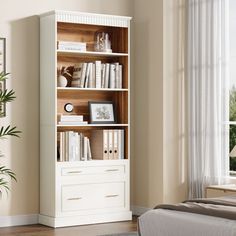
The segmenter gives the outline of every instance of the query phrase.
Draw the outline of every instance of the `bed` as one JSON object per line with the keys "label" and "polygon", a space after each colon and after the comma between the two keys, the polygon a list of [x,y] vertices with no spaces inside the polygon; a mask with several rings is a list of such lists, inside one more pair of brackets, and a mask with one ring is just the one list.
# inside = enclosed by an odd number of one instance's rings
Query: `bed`
{"label": "bed", "polygon": [[139,229],[141,236],[236,236],[236,196],[233,197],[208,199],[204,199],[199,201],[187,201],[183,203],[178,204],[166,205],[160,205],[157,207],[158,209],[151,210],[142,215],[139,219]]}

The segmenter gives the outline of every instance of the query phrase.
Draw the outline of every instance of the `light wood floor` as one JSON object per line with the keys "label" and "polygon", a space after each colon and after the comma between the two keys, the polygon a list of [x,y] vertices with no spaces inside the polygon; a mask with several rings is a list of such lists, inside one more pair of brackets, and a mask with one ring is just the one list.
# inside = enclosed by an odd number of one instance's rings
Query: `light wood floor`
{"label": "light wood floor", "polygon": [[91,225],[72,227],[59,228],[55,229],[48,227],[40,225],[21,226],[13,227],[0,228],[0,236],[94,236],[107,234],[122,233],[136,231],[137,227],[137,219],[135,216],[132,221],[112,223],[102,224]]}

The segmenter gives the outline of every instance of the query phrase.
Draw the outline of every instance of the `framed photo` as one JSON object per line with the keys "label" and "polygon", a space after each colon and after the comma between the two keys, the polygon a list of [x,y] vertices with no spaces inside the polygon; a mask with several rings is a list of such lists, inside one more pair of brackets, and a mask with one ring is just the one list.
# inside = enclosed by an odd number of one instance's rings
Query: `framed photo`
{"label": "framed photo", "polygon": [[[6,39],[4,38],[0,38],[0,73],[3,72],[5,73],[6,71]],[[6,104],[1,104],[0,102],[0,117],[5,117],[6,115]],[[6,88],[6,86],[5,81],[0,81],[0,91],[4,91]]]}
{"label": "framed photo", "polygon": [[90,123],[95,124],[109,124],[116,123],[116,119],[114,103],[110,101],[100,102],[91,102],[93,101],[89,102],[90,118]]}

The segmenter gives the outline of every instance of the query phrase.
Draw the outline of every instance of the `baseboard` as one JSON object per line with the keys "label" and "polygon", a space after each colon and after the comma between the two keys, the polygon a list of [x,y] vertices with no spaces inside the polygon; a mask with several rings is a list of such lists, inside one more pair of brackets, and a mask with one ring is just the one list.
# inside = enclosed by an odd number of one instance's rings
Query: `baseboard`
{"label": "baseboard", "polygon": [[38,214],[33,214],[29,215],[24,215],[6,216],[0,216],[0,227],[4,227],[15,226],[23,225],[38,224]]}
{"label": "baseboard", "polygon": [[63,227],[81,225],[91,224],[106,223],[112,222],[127,221],[132,220],[132,212],[130,211],[125,211],[123,212],[111,213],[92,215],[71,216],[63,217],[51,217],[43,215],[39,215],[39,223],[45,225],[56,228],[59,227]]}
{"label": "baseboard", "polygon": [[139,216],[152,209],[150,208],[149,208],[138,206],[131,206],[131,210],[133,215]]}

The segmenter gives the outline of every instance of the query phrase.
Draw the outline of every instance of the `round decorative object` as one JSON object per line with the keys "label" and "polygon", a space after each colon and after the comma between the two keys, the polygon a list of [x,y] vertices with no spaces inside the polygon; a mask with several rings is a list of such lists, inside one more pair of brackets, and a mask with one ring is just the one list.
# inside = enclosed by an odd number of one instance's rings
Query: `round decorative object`
{"label": "round decorative object", "polygon": [[72,112],[74,107],[73,106],[71,103],[67,103],[66,105],[65,103],[64,110],[67,112]]}
{"label": "round decorative object", "polygon": [[66,87],[68,82],[65,76],[61,75],[59,75],[58,78],[58,87]]}

